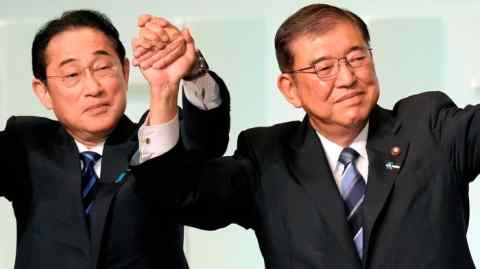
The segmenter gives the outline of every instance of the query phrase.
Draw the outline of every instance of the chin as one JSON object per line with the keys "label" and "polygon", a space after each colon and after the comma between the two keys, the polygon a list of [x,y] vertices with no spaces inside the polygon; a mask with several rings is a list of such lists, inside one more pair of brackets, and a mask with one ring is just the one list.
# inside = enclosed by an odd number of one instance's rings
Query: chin
{"label": "chin", "polygon": [[348,129],[353,129],[357,128],[360,124],[359,122],[355,121],[346,121],[348,122],[344,122],[342,125]]}
{"label": "chin", "polygon": [[118,120],[114,119],[110,117],[111,118],[102,118],[92,119],[92,120],[89,124],[88,128],[89,132],[94,133],[101,134],[105,134],[107,135],[112,132],[115,128],[118,122]]}
{"label": "chin", "polygon": [[364,115],[359,115],[357,114],[353,116],[345,119],[344,122],[344,126],[348,127],[349,128],[356,128],[361,127],[366,123],[367,117],[362,116]]}

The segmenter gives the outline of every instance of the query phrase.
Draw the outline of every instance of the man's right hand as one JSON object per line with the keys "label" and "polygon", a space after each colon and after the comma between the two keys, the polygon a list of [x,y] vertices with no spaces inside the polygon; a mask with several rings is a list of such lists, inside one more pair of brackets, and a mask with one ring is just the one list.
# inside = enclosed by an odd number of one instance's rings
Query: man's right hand
{"label": "man's right hand", "polygon": [[134,65],[138,66],[150,85],[151,98],[150,102],[150,124],[157,124],[166,122],[173,118],[177,112],[177,101],[180,79],[188,74],[195,64],[196,59],[194,42],[188,30],[180,31],[165,19],[148,15],[143,15],[138,18],[139,33],[132,43],[134,58],[132,62]]}

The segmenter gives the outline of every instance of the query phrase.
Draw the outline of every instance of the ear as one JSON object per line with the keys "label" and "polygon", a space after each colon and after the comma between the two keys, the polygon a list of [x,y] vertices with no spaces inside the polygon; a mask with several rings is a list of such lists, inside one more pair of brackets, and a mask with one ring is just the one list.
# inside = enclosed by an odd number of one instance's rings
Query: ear
{"label": "ear", "polygon": [[32,81],[32,87],[34,92],[38,98],[45,108],[51,110],[53,106],[52,104],[52,100],[47,86],[46,86],[44,82],[36,78],[35,77]]}
{"label": "ear", "polygon": [[[123,74],[127,85],[128,85],[129,77],[129,73],[130,67],[128,58],[125,57],[124,61],[123,62]],[[127,89],[128,91],[128,86]]]}
{"label": "ear", "polygon": [[277,80],[277,86],[279,90],[280,90],[287,101],[295,107],[297,108],[301,108],[302,106],[301,100],[299,97],[298,89],[295,81],[291,74],[287,74],[283,73],[281,74],[280,74]]}

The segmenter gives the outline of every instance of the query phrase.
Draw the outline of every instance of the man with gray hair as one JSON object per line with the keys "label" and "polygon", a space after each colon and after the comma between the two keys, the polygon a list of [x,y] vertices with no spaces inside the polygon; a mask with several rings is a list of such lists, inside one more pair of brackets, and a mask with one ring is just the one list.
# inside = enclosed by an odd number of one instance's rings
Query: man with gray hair
{"label": "man with gray hair", "polygon": [[[401,99],[391,111],[377,105],[380,92],[367,25],[353,12],[325,4],[311,4],[294,13],[278,29],[275,40],[276,53],[281,72],[277,81],[278,87],[288,102],[306,112],[305,120],[282,123],[269,127],[251,129],[240,133],[236,153],[231,157],[206,161],[182,150],[181,141],[172,150],[133,169],[140,187],[152,189],[165,185],[170,187],[163,197],[170,196],[171,206],[191,213],[182,222],[206,229],[215,229],[234,223],[254,230],[267,268],[272,269],[313,268],[346,269],[474,268],[466,237],[469,216],[468,187],[480,171],[480,105],[459,108],[442,92],[428,92]],[[164,180],[149,176],[157,170],[171,175]]]}

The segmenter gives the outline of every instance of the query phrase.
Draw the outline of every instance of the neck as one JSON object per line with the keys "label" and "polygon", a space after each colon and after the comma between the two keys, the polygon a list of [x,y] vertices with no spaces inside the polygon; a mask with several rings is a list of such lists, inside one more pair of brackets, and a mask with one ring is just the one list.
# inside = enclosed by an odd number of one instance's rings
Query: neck
{"label": "neck", "polygon": [[107,136],[108,135],[104,135],[84,134],[75,134],[67,130],[68,133],[78,142],[84,145],[89,149],[90,149],[98,145],[106,140]]}
{"label": "neck", "polygon": [[328,124],[313,120],[310,116],[310,122],[315,130],[327,139],[344,148],[350,146],[355,138],[356,138],[365,126],[367,122],[366,120],[360,123],[349,126],[336,125]]}

